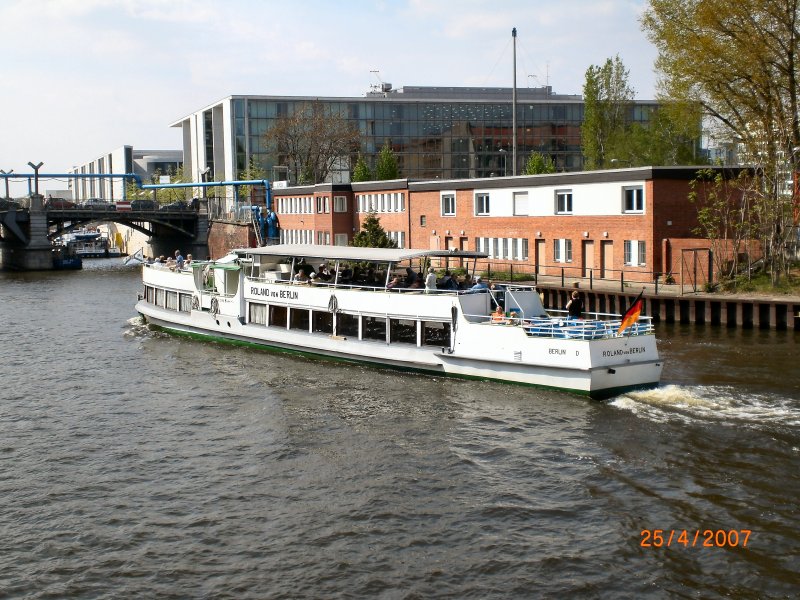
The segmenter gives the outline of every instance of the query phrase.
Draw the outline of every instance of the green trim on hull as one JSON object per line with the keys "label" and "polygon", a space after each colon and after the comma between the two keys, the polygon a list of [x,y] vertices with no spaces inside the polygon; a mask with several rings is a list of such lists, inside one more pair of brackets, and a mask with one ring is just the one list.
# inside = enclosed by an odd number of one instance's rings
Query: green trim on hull
{"label": "green trim on hull", "polygon": [[423,367],[409,367],[353,358],[348,358],[274,345],[262,342],[253,342],[205,333],[192,332],[152,323],[143,315],[141,315],[149,327],[169,333],[199,341],[212,341],[237,346],[272,352],[276,352],[313,359],[321,359],[337,362],[367,366],[378,369],[388,369],[401,372],[421,373],[434,376],[445,376],[450,378],[475,381],[495,381],[501,383],[569,393],[597,400],[605,400],[632,391],[658,388],[658,382],[608,388],[602,390],[590,391],[578,389],[514,381],[504,379],[476,376],[422,368]]}

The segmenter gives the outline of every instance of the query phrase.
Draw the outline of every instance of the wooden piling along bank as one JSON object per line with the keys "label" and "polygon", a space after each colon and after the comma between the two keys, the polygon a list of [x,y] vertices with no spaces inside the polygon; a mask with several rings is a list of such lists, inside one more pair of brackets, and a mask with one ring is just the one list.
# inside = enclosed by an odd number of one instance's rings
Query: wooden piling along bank
{"label": "wooden piling along bank", "polygon": [[[800,302],[796,299],[784,301],[773,299],[766,299],[702,295],[680,296],[657,296],[645,294],[643,315],[652,316],[654,322],[720,325],[730,327],[787,330],[800,331]],[[639,292],[633,294],[581,289],[586,312],[623,313],[637,297]],[[543,295],[545,308],[563,309],[573,288],[562,288],[546,287],[539,285],[538,289]]]}

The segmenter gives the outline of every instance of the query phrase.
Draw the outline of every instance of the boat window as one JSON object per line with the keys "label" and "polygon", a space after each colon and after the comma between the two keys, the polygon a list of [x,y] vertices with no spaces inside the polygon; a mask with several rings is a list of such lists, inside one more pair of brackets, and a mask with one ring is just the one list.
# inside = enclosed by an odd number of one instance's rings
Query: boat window
{"label": "boat window", "polygon": [[248,322],[251,323],[263,325],[266,325],[267,311],[267,307],[265,304],[253,303],[249,303],[249,309]]}
{"label": "boat window", "polygon": [[422,324],[423,345],[446,347],[450,345],[450,323],[427,321]]}
{"label": "boat window", "polygon": [[386,342],[386,318],[378,317],[365,316],[363,319],[363,328],[362,339],[371,339]]}
{"label": "boat window", "polygon": [[336,318],[337,322],[337,335],[357,338],[359,334],[359,317],[355,315],[343,313],[338,313]]}
{"label": "boat window", "polygon": [[284,306],[269,305],[269,324],[270,326],[286,328],[287,320],[287,308]]}
{"label": "boat window", "polygon": [[163,289],[157,288],[156,291],[156,298],[155,305],[163,307],[165,304],[165,290]]}
{"label": "boat window", "polygon": [[153,304],[155,303],[155,288],[151,286],[146,286],[146,291],[145,293],[147,302]]}
{"label": "boat window", "polygon": [[326,311],[312,311],[312,331],[316,333],[321,333],[332,334],[333,330],[333,315]]}
{"label": "boat window", "polygon": [[177,301],[178,303],[178,296],[177,292],[171,291],[167,291],[165,299],[165,308],[172,310],[177,310],[178,306]]}
{"label": "boat window", "polygon": [[290,311],[290,329],[295,329],[309,331],[309,325],[310,319],[309,315],[310,311],[307,309],[293,308]]}
{"label": "boat window", "polygon": [[416,345],[417,343],[417,322],[413,320],[390,319],[390,343],[404,343]]}
{"label": "boat window", "polygon": [[191,312],[192,300],[192,294],[181,293],[179,296],[179,310],[182,312]]}

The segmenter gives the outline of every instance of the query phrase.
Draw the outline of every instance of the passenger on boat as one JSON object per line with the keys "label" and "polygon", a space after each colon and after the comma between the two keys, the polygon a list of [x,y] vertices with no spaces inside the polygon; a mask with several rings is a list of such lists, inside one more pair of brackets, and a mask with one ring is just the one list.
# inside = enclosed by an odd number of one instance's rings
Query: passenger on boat
{"label": "passenger on boat", "polygon": [[453,291],[458,290],[458,283],[449,270],[446,270],[444,276],[438,286],[439,289]]}
{"label": "passenger on boat", "polygon": [[405,287],[410,287],[414,284],[417,279],[417,275],[411,267],[406,267]]}
{"label": "passenger on boat", "polygon": [[578,319],[582,318],[583,308],[583,302],[579,296],[579,292],[573,290],[570,301],[566,305],[566,309],[568,313],[569,318],[574,319]]}
{"label": "passenger on boat", "polygon": [[187,266],[191,264],[193,260],[192,256],[191,254],[187,254],[186,259],[184,262],[184,265]]}
{"label": "passenger on boat", "polygon": [[434,267],[429,267],[427,276],[425,280],[425,293],[431,293],[437,289],[437,279]]}
{"label": "passenger on boat", "polygon": [[474,285],[467,290],[471,293],[475,293],[488,290],[487,284],[482,280],[481,276],[476,276],[474,281],[475,281]]}
{"label": "passenger on boat", "polygon": [[423,279],[420,277],[415,277],[414,281],[409,285],[407,287],[411,289],[420,289],[425,287]]}
{"label": "passenger on boat", "polygon": [[492,313],[491,318],[492,323],[499,324],[507,324],[509,321],[506,319],[505,314],[501,306],[497,305],[496,310]]}
{"label": "passenger on boat", "polygon": [[387,284],[386,288],[390,290],[400,288],[401,286],[402,281],[401,276],[397,275],[393,277],[393,279]]}
{"label": "passenger on boat", "polygon": [[309,285],[313,285],[317,283],[319,283],[319,279],[317,278],[315,273],[312,272],[309,277],[308,283]]}
{"label": "passenger on boat", "polygon": [[185,260],[180,251],[176,249],[174,254],[175,260],[175,268],[179,270],[183,268],[184,262]]}
{"label": "passenger on boat", "polygon": [[294,279],[295,283],[308,283],[310,279],[308,275],[306,275],[306,273],[305,269],[300,269],[297,274],[296,274]]}
{"label": "passenger on boat", "polygon": [[331,278],[331,274],[326,264],[323,263],[319,265],[317,272],[317,277],[323,281],[329,281]]}

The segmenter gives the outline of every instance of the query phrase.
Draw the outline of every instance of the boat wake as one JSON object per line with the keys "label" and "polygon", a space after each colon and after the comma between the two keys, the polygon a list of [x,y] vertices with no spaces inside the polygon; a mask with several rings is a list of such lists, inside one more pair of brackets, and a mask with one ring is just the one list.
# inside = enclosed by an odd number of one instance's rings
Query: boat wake
{"label": "boat wake", "polygon": [[688,423],[695,422],[714,422],[731,426],[752,426],[769,425],[796,426],[800,425],[800,404],[796,401],[771,395],[743,395],[731,386],[693,386],[667,385],[656,389],[629,393],[618,397],[610,402],[611,406],[630,411],[638,416],[659,422],[680,421]]}
{"label": "boat wake", "polygon": [[123,335],[127,338],[135,338],[158,337],[163,336],[168,338],[168,334],[151,329],[145,322],[141,316],[136,316],[127,320]]}

